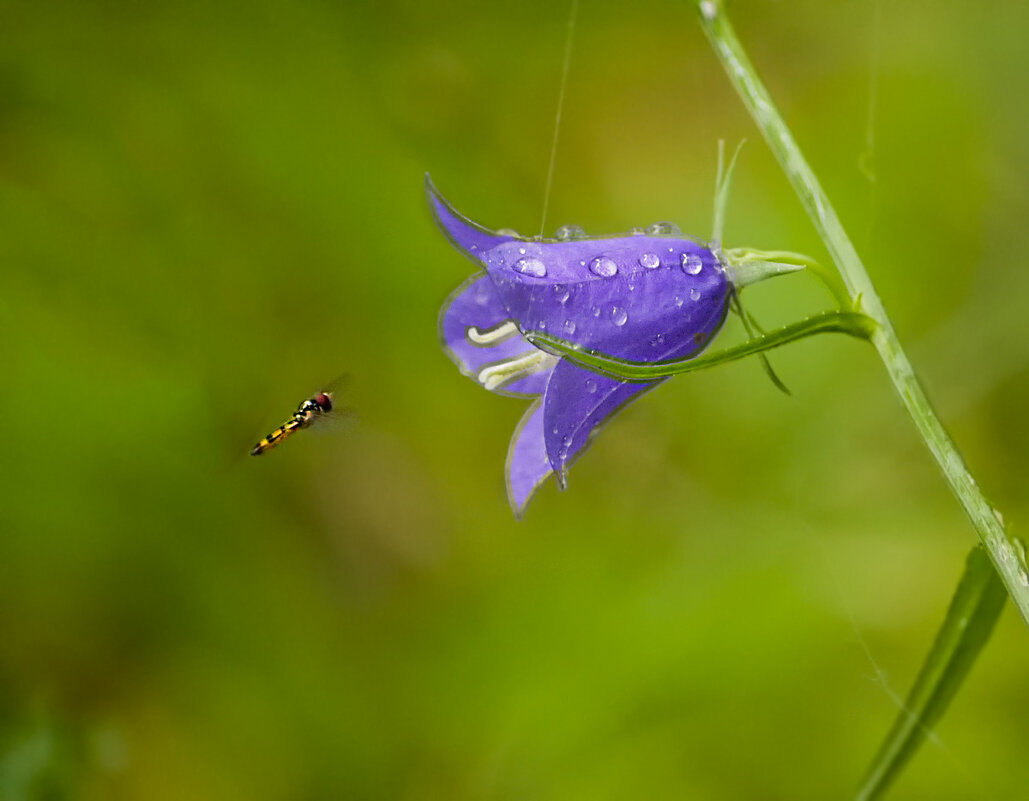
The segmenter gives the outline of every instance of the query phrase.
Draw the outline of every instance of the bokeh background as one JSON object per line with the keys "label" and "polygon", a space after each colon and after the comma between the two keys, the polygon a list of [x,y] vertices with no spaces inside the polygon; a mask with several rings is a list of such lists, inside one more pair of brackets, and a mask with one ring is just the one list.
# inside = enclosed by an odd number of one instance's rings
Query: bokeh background
{"label": "bokeh background", "polygon": [[[819,799],[848,797],[895,715],[946,608],[974,534],[906,418],[870,348],[842,337],[807,340],[772,356],[793,397],[781,395],[752,360],[671,381],[618,417],[572,471],[566,493],[547,486],[517,523],[504,498],[503,456],[525,402],[486,394],[457,372],[436,343],[438,307],[473,268],[434,230],[421,189],[426,170],[460,210],[493,227],[539,230],[569,5],[549,2],[5,2],[0,10],[0,329],[3,353],[0,519],[0,799]],[[1025,2],[739,2],[730,4],[739,32],[859,247],[939,410],[981,482],[1018,534],[1027,520],[1029,352],[1027,10]],[[670,218],[701,237],[710,230],[716,141],[747,138],[733,191],[726,242],[827,255],[704,40],[689,2],[581,2],[546,229],[573,222],[599,234]],[[947,718],[896,788],[895,799],[1021,798],[1029,781],[1029,634],[1010,608]],[[340,372],[359,420],[342,432],[300,437],[257,461],[246,454],[253,442]],[[801,275],[748,290],[748,308],[768,327],[826,307],[824,291]],[[731,321],[721,342],[743,336]]]}

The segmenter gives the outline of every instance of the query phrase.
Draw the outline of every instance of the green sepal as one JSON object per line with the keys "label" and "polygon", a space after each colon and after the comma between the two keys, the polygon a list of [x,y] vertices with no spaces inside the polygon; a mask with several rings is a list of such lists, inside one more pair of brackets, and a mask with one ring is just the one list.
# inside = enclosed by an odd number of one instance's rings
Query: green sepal
{"label": "green sepal", "polygon": [[764,279],[805,269],[820,281],[830,291],[840,310],[850,310],[854,307],[846,288],[835,273],[826,269],[811,257],[790,251],[776,250],[764,250],[753,248],[733,248],[722,251],[721,256],[729,277],[738,289]]}

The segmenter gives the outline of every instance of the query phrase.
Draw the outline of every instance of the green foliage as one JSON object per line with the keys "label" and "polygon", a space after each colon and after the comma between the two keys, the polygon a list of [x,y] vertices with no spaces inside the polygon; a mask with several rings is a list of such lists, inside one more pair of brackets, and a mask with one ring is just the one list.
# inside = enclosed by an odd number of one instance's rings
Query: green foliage
{"label": "green foliage", "polygon": [[[493,399],[456,373],[435,338],[437,308],[469,269],[434,229],[420,190],[427,169],[486,224],[538,232],[565,36],[565,9],[550,3],[103,2],[4,2],[0,82],[0,333],[4,355],[0,495],[0,785],[46,798],[224,801],[288,799],[819,799],[845,796],[896,712],[886,691],[871,681],[854,626],[888,676],[915,675],[971,536],[896,404],[869,347],[827,335],[774,352],[795,399],[782,397],[751,362],[672,379],[618,418],[576,466],[567,492],[545,489],[521,523],[513,522],[503,492],[503,455],[524,403]],[[999,507],[1016,523],[1026,518],[1029,272],[1008,256],[1027,247],[1029,203],[1017,179],[1029,165],[1028,113],[1010,86],[1029,66],[1020,1],[992,5],[882,6],[874,186],[863,180],[873,4],[735,2],[736,20],[860,247],[943,414]],[[753,135],[686,3],[581,4],[547,219],[602,234],[669,218],[699,237],[710,231],[714,142]],[[896,800],[1018,797],[1029,782],[1024,730],[1026,639],[1016,615],[1006,616],[937,732],[948,750],[926,748],[895,788]],[[828,258],[769,153],[752,141],[736,171],[727,238]],[[246,450],[324,382],[350,372],[353,430],[300,436],[256,460]],[[748,288],[746,307],[772,331],[827,308],[825,291],[797,277]],[[740,344],[746,335],[732,319],[713,349]]]}
{"label": "green foliage", "polygon": [[702,0],[698,5],[703,27],[745,105],[777,158],[833,259],[853,302],[851,307],[870,314],[867,336],[876,347],[902,403],[979,535],[983,551],[973,551],[945,622],[911,692],[905,708],[880,751],[859,794],[860,799],[878,798],[900,771],[949,705],[988,639],[1003,605],[1005,591],[1029,624],[1029,580],[1023,547],[1009,539],[999,512],[987,501],[932,407],[902,347],[876,289],[834,209],[740,43],[719,2]]}
{"label": "green foliage", "polygon": [[1007,599],[1005,588],[981,546],[976,546],[969,555],[961,581],[952,600],[943,624],[895,723],[874,760],[856,797],[860,801],[870,801],[880,797],[897,777],[923,741],[929,736],[963,683],[990,637]]}

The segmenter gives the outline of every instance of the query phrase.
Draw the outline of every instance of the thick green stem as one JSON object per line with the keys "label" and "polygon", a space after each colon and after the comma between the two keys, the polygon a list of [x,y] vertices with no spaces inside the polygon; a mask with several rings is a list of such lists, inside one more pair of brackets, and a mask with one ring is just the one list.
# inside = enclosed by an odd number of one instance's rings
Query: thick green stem
{"label": "thick green stem", "polygon": [[977,532],[1008,593],[1029,625],[1029,574],[1019,554],[1005,532],[999,513],[990,505],[966,467],[960,454],[933,410],[897,337],[886,311],[864,266],[832,206],[748,58],[719,2],[715,0],[702,0],[699,5],[703,27],[723,65],[752,116],[781,165],[832,256],[857,309],[873,318],[878,325],[871,338],[904,405]]}

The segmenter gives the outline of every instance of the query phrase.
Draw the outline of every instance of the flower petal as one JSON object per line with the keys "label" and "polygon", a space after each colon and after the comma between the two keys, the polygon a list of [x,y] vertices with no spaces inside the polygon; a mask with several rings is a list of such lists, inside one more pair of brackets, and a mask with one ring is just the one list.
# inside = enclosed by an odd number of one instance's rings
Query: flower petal
{"label": "flower petal", "polygon": [[[666,379],[644,382],[633,382],[595,373],[564,358],[555,368],[547,383],[544,396],[545,424],[544,430],[550,464],[557,475],[559,483],[564,487],[566,470],[578,457],[604,422],[620,409]],[[703,351],[725,320],[727,304],[702,303],[703,298],[696,300],[693,311],[696,316],[685,336],[654,336],[646,343],[650,362],[683,359]]]}
{"label": "flower petal", "polygon": [[727,312],[731,285],[718,255],[704,244],[677,233],[668,236],[663,230],[652,230],[646,235],[627,235],[566,240],[538,240],[500,235],[471,221],[456,211],[427,180],[427,195],[437,221],[452,243],[469,257],[485,265],[510,319],[524,332],[543,331],[583,347],[618,358],[654,362],[669,343],[681,350],[710,339]]}
{"label": "flower petal", "polygon": [[543,430],[549,464],[557,476],[560,485],[564,487],[566,470],[581,454],[601,425],[616,412],[665,379],[646,382],[630,382],[597,374],[564,360],[554,369],[547,386],[543,401]]}
{"label": "flower petal", "polygon": [[540,330],[583,347],[622,359],[654,362],[668,346],[688,347],[709,339],[725,317],[731,288],[718,258],[711,250],[691,240],[644,236],[562,242],[506,242],[492,249],[486,256],[487,269],[509,314],[525,332]]}
{"label": "flower petal", "polygon": [[484,263],[483,254],[501,244],[515,240],[513,236],[500,235],[470,220],[459,213],[445,200],[432,183],[427,174],[425,185],[427,198],[434,217],[437,224],[453,245],[474,261]]}
{"label": "flower petal", "polygon": [[503,394],[532,396],[541,394],[557,358],[544,353],[526,342],[514,321],[510,319],[489,276],[480,273],[462,284],[445,303],[440,316],[439,327],[443,347],[462,372],[486,388]]}
{"label": "flower petal", "polygon": [[543,426],[544,414],[543,403],[538,400],[529,407],[516,429],[510,444],[506,464],[506,473],[508,497],[516,516],[520,517],[533,494],[552,473],[551,466],[547,456]]}

